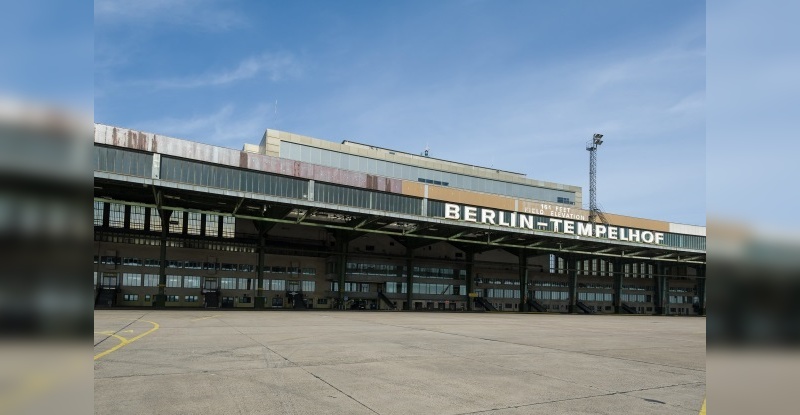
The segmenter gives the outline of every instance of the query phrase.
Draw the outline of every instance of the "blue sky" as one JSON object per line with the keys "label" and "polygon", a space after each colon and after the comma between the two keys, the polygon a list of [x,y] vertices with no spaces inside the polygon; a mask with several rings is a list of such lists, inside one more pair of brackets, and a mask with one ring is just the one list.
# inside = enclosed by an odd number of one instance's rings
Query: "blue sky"
{"label": "blue sky", "polygon": [[433,157],[521,172],[533,178],[582,186],[588,204],[588,154],[584,144],[595,131],[607,137],[598,154],[598,203],[608,212],[693,224],[705,225],[705,3],[698,1],[408,1],[402,2],[346,1],[246,2],[203,0],[168,1],[95,1],[95,65],[94,112],[96,121],[240,149],[244,142],[257,143],[267,127],[335,141],[347,139],[419,154],[428,145]]}

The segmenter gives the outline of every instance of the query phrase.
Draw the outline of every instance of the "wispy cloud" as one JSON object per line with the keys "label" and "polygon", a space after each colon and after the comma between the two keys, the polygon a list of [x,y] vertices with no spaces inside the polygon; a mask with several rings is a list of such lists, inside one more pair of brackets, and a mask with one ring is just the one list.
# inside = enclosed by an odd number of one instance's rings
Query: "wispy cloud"
{"label": "wispy cloud", "polygon": [[252,143],[257,144],[266,128],[270,125],[277,123],[276,118],[274,104],[268,103],[261,103],[248,109],[238,110],[234,104],[227,104],[212,112],[194,115],[181,118],[167,117],[136,123],[132,127],[147,131],[152,131],[169,136],[194,140],[230,148],[241,149],[244,143]]}
{"label": "wispy cloud", "polygon": [[192,88],[223,85],[258,77],[274,82],[287,78],[293,78],[299,76],[301,72],[301,66],[291,54],[276,54],[266,53],[261,55],[247,58],[240,62],[235,68],[218,72],[210,72],[202,75],[149,80],[142,80],[133,82],[138,85],[150,86],[159,89],[169,89]]}
{"label": "wispy cloud", "polygon": [[150,25],[161,24],[194,26],[205,31],[218,31],[227,30],[245,24],[247,20],[245,15],[228,7],[227,2],[216,0],[138,0],[134,1],[124,0],[96,0],[94,9],[95,15],[95,24],[106,25]]}

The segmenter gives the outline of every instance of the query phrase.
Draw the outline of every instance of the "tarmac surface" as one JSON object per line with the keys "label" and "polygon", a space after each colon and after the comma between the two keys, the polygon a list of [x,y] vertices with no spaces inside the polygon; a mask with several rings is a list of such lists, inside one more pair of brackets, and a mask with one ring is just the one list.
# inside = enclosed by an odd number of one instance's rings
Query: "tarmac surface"
{"label": "tarmac surface", "polygon": [[706,387],[705,318],[691,317],[483,313],[342,311],[100,310],[94,312],[95,412],[101,414],[517,414],[697,414],[703,404]]}

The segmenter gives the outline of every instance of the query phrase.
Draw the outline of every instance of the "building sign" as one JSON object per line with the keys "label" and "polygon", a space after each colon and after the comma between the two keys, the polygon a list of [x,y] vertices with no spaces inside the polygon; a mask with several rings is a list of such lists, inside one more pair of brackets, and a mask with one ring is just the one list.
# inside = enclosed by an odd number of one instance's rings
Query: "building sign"
{"label": "building sign", "polygon": [[[578,221],[565,218],[549,218],[543,219],[530,214],[519,212],[507,212],[471,206],[462,206],[445,202],[445,218],[450,219],[533,230],[544,230],[566,234],[652,244],[664,244],[664,234],[660,232],[641,230],[615,226]],[[583,218],[582,214],[576,217]]]}

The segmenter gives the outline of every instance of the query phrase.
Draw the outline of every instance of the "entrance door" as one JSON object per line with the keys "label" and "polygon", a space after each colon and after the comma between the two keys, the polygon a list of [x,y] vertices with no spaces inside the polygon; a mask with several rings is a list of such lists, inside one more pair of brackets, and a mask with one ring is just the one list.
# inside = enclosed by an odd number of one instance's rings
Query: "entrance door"
{"label": "entrance door", "polygon": [[300,292],[300,282],[298,281],[287,281],[287,291],[292,292]]}

